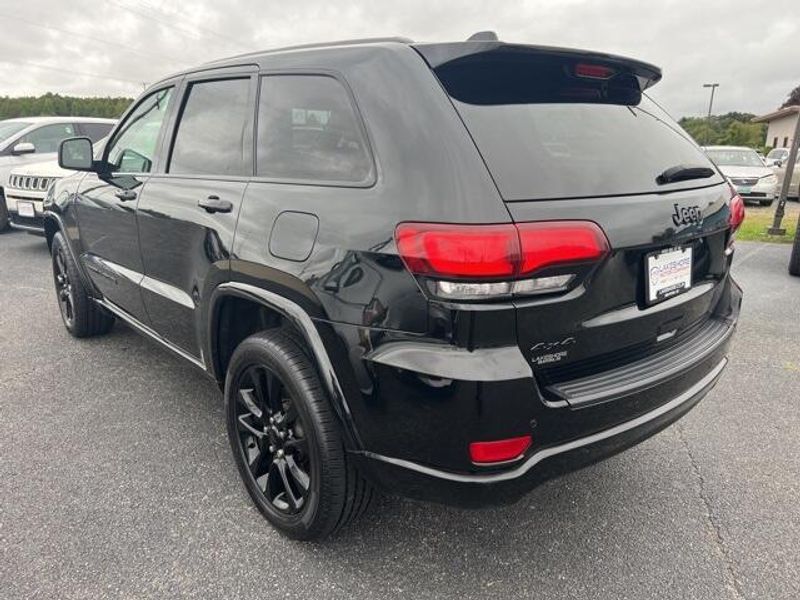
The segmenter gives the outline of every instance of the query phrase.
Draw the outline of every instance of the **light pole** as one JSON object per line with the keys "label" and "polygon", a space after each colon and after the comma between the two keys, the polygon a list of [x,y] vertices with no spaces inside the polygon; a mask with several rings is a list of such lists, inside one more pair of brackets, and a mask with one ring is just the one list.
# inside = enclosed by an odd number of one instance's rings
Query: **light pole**
{"label": "light pole", "polygon": [[714,96],[716,88],[719,87],[719,83],[707,83],[702,85],[705,88],[711,88],[711,91],[709,105],[707,118],[708,128],[708,136],[709,136],[706,140],[707,145],[710,141],[711,127],[711,118]]}

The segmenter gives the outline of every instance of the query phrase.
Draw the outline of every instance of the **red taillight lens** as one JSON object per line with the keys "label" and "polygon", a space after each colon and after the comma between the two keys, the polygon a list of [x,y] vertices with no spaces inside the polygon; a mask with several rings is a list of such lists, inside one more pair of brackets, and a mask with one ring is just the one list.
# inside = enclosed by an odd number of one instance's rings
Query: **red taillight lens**
{"label": "red taillight lens", "polygon": [[519,239],[514,225],[480,225],[476,226],[411,223],[403,223],[396,228],[396,241],[399,252],[409,269],[415,274],[457,278],[508,278],[515,276],[519,253]]}
{"label": "red taillight lens", "polygon": [[556,221],[501,225],[460,225],[405,223],[398,225],[395,235],[399,253],[412,273],[447,279],[511,279],[528,276],[541,268],[572,263],[597,261],[608,253],[609,246],[605,236],[599,226],[590,221]]}
{"label": "red taillight lens", "polygon": [[599,226],[592,222],[579,222],[565,221],[556,222],[523,223],[518,226],[522,251],[521,275],[532,273],[544,267],[569,263],[597,261],[608,252],[608,241]]}
{"label": "red taillight lens", "polygon": [[730,208],[729,225],[732,233],[735,233],[741,225],[745,218],[745,208],[744,201],[738,193],[734,192],[730,202]]}
{"label": "red taillight lens", "polygon": [[532,443],[532,435],[526,435],[524,436],[494,441],[478,442],[473,442],[469,444],[469,449],[470,457],[473,463],[483,464],[504,462],[516,459],[522,456]]}

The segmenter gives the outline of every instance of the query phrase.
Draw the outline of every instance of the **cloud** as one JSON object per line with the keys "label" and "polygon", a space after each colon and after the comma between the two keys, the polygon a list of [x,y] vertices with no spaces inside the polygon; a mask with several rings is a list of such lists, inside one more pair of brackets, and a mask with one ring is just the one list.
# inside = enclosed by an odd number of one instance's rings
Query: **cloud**
{"label": "cloud", "polygon": [[30,0],[0,3],[0,95],[31,95],[48,91],[81,95],[138,95],[144,84],[186,67],[239,53],[287,45],[350,38],[399,35],[422,41],[462,40],[475,31],[493,29],[506,41],[585,48],[622,54],[657,64],[664,70],[664,79],[653,91],[653,96],[675,116],[705,114],[709,92],[701,87],[704,82],[718,82],[714,113],[736,110],[763,113],[773,110],[800,81],[800,7],[795,0],[773,0],[768,3],[739,0],[735,1],[663,0],[659,2],[636,0],[547,0],[531,1],[383,0],[289,1],[246,0],[182,2],[178,0]]}

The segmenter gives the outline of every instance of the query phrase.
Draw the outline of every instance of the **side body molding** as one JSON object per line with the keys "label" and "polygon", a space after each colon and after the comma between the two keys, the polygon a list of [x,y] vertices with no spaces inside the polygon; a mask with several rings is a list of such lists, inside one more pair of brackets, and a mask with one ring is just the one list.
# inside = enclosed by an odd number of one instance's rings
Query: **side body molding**
{"label": "side body molding", "polygon": [[[239,296],[262,304],[282,314],[301,332],[313,353],[322,382],[333,401],[333,406],[353,437],[353,441],[360,447],[364,447],[356,430],[346,398],[321,337],[312,319],[302,307],[284,297],[252,285],[238,282],[227,282],[219,285],[212,294],[211,303],[209,334],[214,331],[213,327],[216,317],[217,301],[227,295]],[[212,353],[212,368],[217,371],[216,358]],[[215,374],[224,378],[224,374]]]}

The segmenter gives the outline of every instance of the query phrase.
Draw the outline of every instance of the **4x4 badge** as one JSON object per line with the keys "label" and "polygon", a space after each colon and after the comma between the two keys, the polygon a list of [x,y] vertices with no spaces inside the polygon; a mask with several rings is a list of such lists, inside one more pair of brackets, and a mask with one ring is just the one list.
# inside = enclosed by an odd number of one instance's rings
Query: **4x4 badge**
{"label": "4x4 badge", "polygon": [[693,224],[699,224],[702,220],[702,213],[699,206],[681,207],[677,204],[674,204],[674,214],[671,216],[675,226]]}

